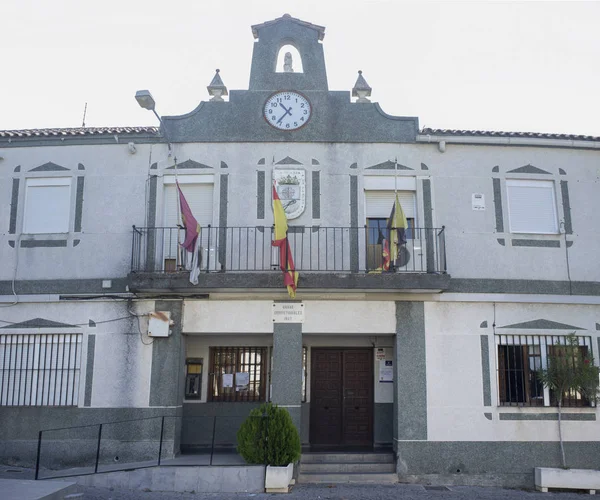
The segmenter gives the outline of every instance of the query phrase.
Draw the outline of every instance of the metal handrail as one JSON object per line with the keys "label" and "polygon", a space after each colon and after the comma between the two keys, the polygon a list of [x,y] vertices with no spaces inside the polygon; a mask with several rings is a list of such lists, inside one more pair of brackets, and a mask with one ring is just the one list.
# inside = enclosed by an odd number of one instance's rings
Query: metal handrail
{"label": "metal handrail", "polygon": [[[186,417],[182,416],[162,415],[164,416],[146,417],[135,419],[121,420],[101,423],[57,428],[40,430],[38,434],[37,452],[35,470],[35,480],[54,479],[64,477],[71,477],[98,473],[101,465],[106,465],[101,463],[101,451],[104,440],[108,439],[103,431],[109,426],[147,421],[160,419],[160,429],[158,435],[158,450],[153,460],[145,460],[143,465],[138,462],[131,462],[123,463],[122,467],[110,466],[110,472],[145,468],[164,465],[162,458],[166,431],[165,423],[167,419],[171,419],[175,422],[172,426],[173,433],[177,428],[177,419],[181,425],[180,432],[183,432],[183,425],[185,421],[201,419],[212,419],[212,429],[210,433],[210,458],[207,464],[195,464],[195,466],[213,466],[217,440],[217,424],[220,419],[239,418],[228,415]],[[48,477],[40,477],[40,470],[42,463],[42,456],[44,448],[44,437],[50,440],[48,433],[98,427],[98,431],[95,438],[78,436],[83,443],[95,440],[95,454],[94,463],[89,465],[89,472],[63,472],[53,473]],[[241,422],[247,418],[268,418],[267,414],[257,417],[239,416]],[[202,446],[206,446],[204,440]],[[142,432],[147,433],[147,429]],[[80,448],[85,449],[85,445]]]}
{"label": "metal handrail", "polygon": [[[287,236],[296,271],[305,272],[343,272],[358,273],[371,272],[380,268],[383,254],[381,242],[390,238],[388,229],[371,228],[366,226],[289,226]],[[198,248],[201,272],[262,272],[279,270],[279,249],[272,246],[273,226],[208,226],[200,228]],[[184,250],[180,245],[186,233],[181,227],[133,227],[131,272],[170,273],[189,270],[192,255]],[[445,248],[445,227],[439,228],[408,228],[406,243],[401,246],[401,255],[396,263],[392,263],[391,270],[395,272],[430,273],[443,273],[447,272]]]}

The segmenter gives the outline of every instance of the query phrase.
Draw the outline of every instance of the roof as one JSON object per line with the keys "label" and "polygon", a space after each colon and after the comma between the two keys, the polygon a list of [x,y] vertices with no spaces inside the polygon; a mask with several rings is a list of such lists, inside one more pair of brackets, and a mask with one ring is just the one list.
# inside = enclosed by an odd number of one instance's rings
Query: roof
{"label": "roof", "polygon": [[251,25],[252,32],[255,39],[259,38],[258,31],[259,29],[276,24],[283,21],[288,21],[293,22],[299,25],[313,29],[317,31],[319,35],[319,40],[322,41],[325,35],[325,27],[313,24],[293,17],[288,14],[284,14],[282,17],[269,21],[256,25]]}
{"label": "roof", "polygon": [[600,141],[600,137],[585,135],[546,133],[528,132],[485,131],[483,130],[466,130],[446,129],[424,128],[418,132],[422,135],[448,136],[455,137],[472,137],[476,136],[483,137],[505,137],[531,139],[556,139],[569,140],[592,141]]}
{"label": "roof", "polygon": [[0,137],[7,138],[24,138],[47,137],[72,137],[98,135],[133,134],[150,134],[157,135],[160,130],[156,127],[145,126],[147,127],[89,127],[67,128],[28,129],[18,130],[0,130]]}

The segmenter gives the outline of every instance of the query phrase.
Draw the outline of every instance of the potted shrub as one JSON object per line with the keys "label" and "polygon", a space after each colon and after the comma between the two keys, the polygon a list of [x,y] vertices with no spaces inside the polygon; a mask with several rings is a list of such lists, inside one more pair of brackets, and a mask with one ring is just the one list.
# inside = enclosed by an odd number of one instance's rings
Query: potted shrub
{"label": "potted shrub", "polygon": [[562,409],[565,396],[570,395],[587,400],[593,407],[597,403],[599,392],[599,368],[594,365],[594,360],[588,350],[580,346],[578,337],[573,333],[567,336],[563,344],[559,343],[553,346],[547,357],[548,363],[546,369],[538,371],[539,380],[550,390],[557,408],[559,437],[562,465],[563,469],[551,468],[535,468],[535,484],[537,489],[547,491],[548,487],[557,488],[570,488],[594,490],[600,488],[600,471],[568,469],[565,456],[562,425]]}
{"label": "potted shrub", "polygon": [[286,410],[270,403],[266,403],[251,411],[237,433],[238,451],[248,464],[266,464],[265,486],[266,492],[287,492],[292,479],[294,462],[299,460],[301,451],[300,438],[289,414]]}

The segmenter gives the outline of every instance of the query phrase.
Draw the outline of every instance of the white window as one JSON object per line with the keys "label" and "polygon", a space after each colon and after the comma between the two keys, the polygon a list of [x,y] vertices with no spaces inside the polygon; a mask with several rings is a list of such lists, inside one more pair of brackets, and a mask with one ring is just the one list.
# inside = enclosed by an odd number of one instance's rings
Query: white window
{"label": "white window", "polygon": [[81,334],[1,334],[0,339],[0,406],[77,406],[81,363]]}
{"label": "white window", "polygon": [[59,177],[55,178],[26,178],[26,187],[24,217],[23,232],[28,234],[51,233],[68,233],[70,225],[71,191],[71,178]]}
{"label": "white window", "polygon": [[507,180],[508,205],[510,226],[511,233],[524,233],[557,234],[558,230],[555,190],[553,181],[535,180]]}
{"label": "white window", "polygon": [[[208,265],[211,270],[218,270],[217,253],[218,228],[208,228],[213,222],[213,209],[214,175],[203,175],[191,176],[179,176],[180,187],[189,206],[200,227],[200,241],[202,266],[204,270]],[[185,262],[184,252],[177,242],[182,242],[185,237],[185,232],[180,228],[182,224],[177,190],[174,176],[165,177],[164,198],[164,225],[162,237],[163,241],[163,265],[165,270],[172,271],[176,269]]]}

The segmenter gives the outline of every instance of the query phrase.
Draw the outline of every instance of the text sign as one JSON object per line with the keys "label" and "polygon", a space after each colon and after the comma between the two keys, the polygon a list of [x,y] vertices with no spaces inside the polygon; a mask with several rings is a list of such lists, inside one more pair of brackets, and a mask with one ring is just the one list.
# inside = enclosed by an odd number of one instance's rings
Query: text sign
{"label": "text sign", "polygon": [[272,321],[275,323],[304,323],[304,304],[300,303],[272,303]]}
{"label": "text sign", "polygon": [[485,198],[483,194],[479,193],[473,193],[472,196],[472,209],[476,211],[486,210],[485,209]]}

